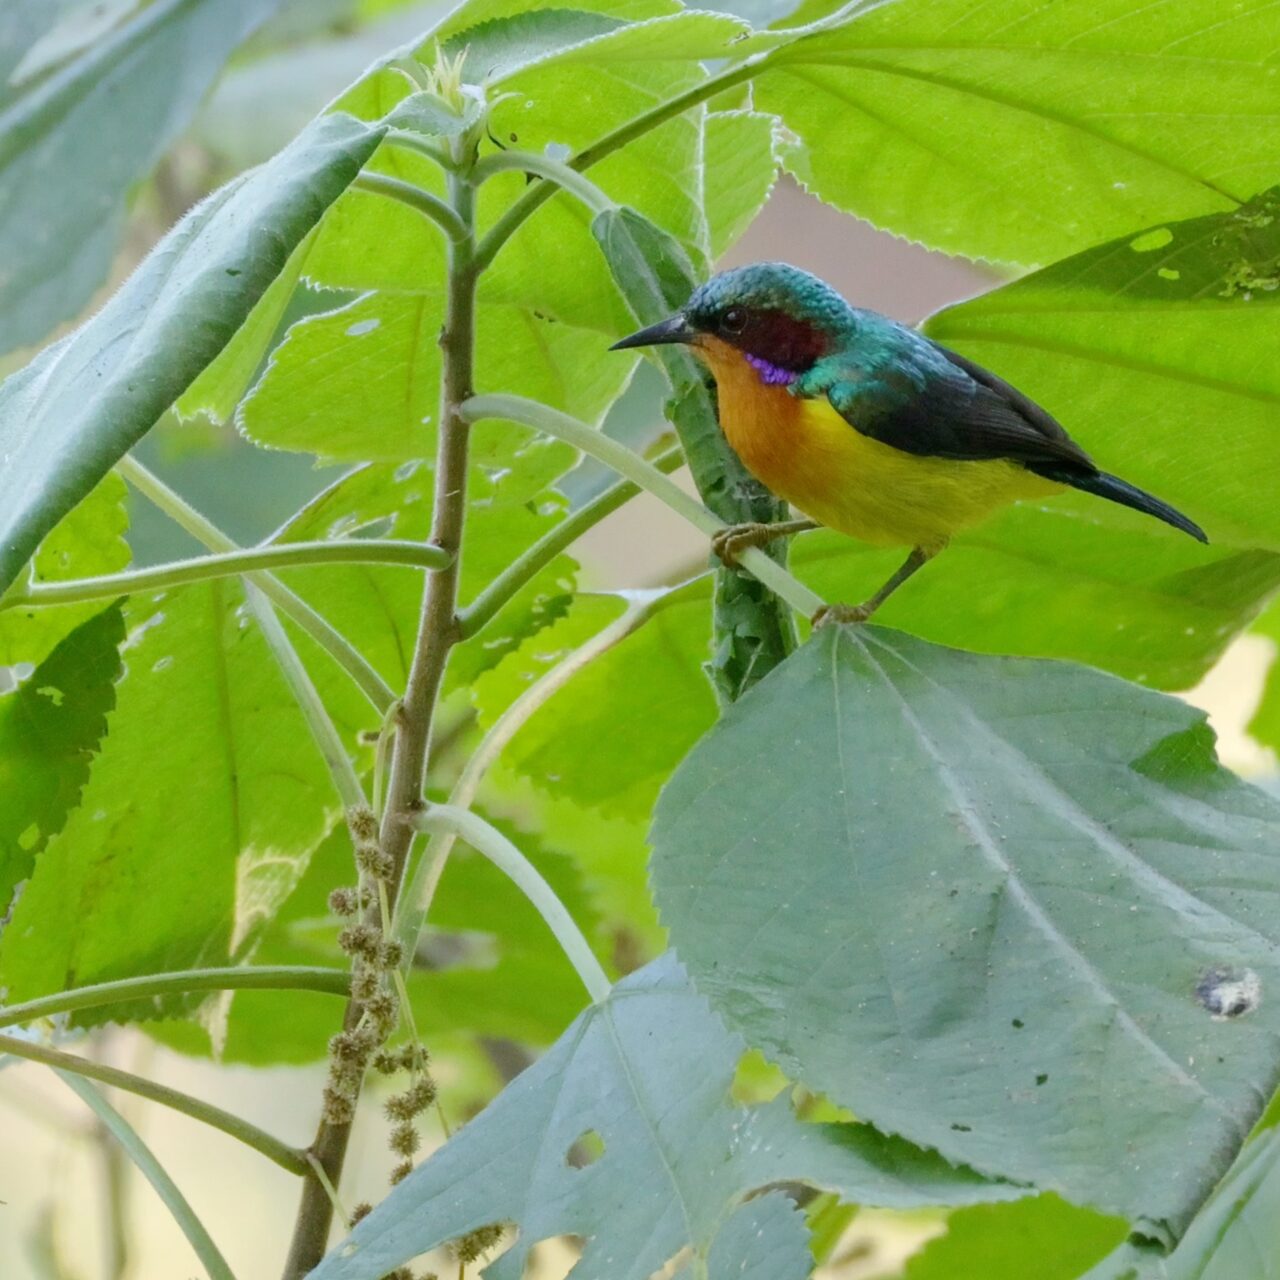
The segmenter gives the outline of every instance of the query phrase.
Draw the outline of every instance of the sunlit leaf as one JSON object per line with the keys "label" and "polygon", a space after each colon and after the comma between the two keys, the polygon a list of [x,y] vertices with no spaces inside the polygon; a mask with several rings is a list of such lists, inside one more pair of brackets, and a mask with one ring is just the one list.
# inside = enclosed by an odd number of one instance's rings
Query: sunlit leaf
{"label": "sunlit leaf", "polygon": [[701,742],[663,792],[652,833],[654,893],[674,946],[715,1008],[786,1071],[871,1122],[971,1164],[1128,1217],[1167,1241],[1181,1232],[1239,1147],[1276,1081],[1275,1043],[1280,1007],[1263,997],[1280,979],[1274,897],[1280,885],[1280,804],[1217,767],[1203,713],[1081,667],[951,652],[883,629],[831,628],[800,650]]}
{"label": "sunlit leaf", "polygon": [[1000,1205],[979,1205],[959,1210],[949,1216],[946,1234],[934,1240],[907,1263],[903,1280],[1026,1280],[1028,1260],[1034,1258],[1036,1280],[1075,1280],[1083,1271],[1117,1246],[1128,1232],[1124,1221],[1072,1206],[1051,1194]]}
{"label": "sunlit leaf", "polygon": [[[308,857],[332,822],[337,805],[331,782],[294,701],[232,585],[217,583],[186,588],[156,602],[139,600],[128,607],[131,633],[122,651],[126,672],[118,687],[105,744],[93,763],[79,806],[45,848],[0,940],[0,982],[14,1000],[107,979],[241,960],[305,867]],[[156,1015],[157,1006],[93,1010],[87,1019]]]}
{"label": "sunlit leaf", "polygon": [[[16,594],[31,584],[113,573],[124,568],[130,561],[130,549],[124,538],[128,523],[125,508],[125,485],[113,474],[106,476],[90,494],[73,508],[44,539],[27,569],[9,589]],[[16,605],[0,610],[0,664],[41,663],[64,637],[102,610],[101,600],[84,604],[35,609]]]}
{"label": "sunlit leaf", "polygon": [[[1227,210],[1280,177],[1280,113],[1268,59],[1274,48],[1274,13],[1268,0],[1249,0],[1226,11],[1217,0],[1136,4],[1131,0],[1070,0],[1050,5],[1028,0],[993,5],[980,0],[903,0],[869,7],[846,23],[792,44],[756,85],[756,107],[779,114],[797,139],[783,148],[783,161],[809,190],[883,228],[949,252],[1024,264],[1045,263],[1146,223]],[[836,5],[806,6],[792,21],[814,17]]]}

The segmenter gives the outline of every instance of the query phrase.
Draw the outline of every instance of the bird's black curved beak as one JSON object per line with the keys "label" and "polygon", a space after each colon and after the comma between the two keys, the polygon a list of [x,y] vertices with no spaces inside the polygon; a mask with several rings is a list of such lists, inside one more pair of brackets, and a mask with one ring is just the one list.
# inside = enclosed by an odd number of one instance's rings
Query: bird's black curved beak
{"label": "bird's black curved beak", "polygon": [[682,312],[672,316],[622,339],[611,346],[609,350],[618,350],[664,344],[688,343],[696,336],[696,332],[689,324]]}

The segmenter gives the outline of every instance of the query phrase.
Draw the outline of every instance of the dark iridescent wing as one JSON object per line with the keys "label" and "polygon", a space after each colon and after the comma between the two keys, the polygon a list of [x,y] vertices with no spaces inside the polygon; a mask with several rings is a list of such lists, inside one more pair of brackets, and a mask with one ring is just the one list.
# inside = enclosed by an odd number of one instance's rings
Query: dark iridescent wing
{"label": "dark iridescent wing", "polygon": [[898,449],[915,455],[973,461],[1003,459],[1015,460],[1034,470],[1062,468],[1092,472],[1096,469],[1086,454],[1048,413],[999,377],[955,353],[914,335],[919,345],[869,376],[832,383],[827,394],[833,406],[857,431]]}

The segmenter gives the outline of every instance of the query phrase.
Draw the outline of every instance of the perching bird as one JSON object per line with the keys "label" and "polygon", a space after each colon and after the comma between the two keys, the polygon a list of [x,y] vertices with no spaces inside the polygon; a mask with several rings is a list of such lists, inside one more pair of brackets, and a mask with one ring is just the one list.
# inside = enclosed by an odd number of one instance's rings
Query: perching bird
{"label": "perching bird", "polygon": [[720,421],[726,438],[751,473],[812,520],[736,526],[719,534],[712,546],[728,564],[745,548],[822,524],[870,544],[911,546],[910,557],[880,590],[859,606],[829,606],[815,615],[814,623],[864,621],[900,584],[947,545],[948,539],[1018,499],[1040,497],[1070,486],[1149,514],[1205,542],[1201,528],[1165,502],[1099,469],[1048,413],[999,377],[884,315],[853,307],[817,276],[781,263],[761,263],[723,272],[699,287],[680,312],[615,344],[613,350],[675,342],[687,344],[707,363],[717,383]]}

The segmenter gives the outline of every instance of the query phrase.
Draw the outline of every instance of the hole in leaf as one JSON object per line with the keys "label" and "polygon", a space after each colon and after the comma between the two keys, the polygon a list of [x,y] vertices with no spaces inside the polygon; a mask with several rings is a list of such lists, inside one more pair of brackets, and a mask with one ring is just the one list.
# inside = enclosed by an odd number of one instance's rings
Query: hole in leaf
{"label": "hole in leaf", "polygon": [[605,1152],[605,1142],[597,1130],[587,1129],[569,1146],[565,1156],[566,1164],[575,1169],[583,1169],[595,1163]]}
{"label": "hole in leaf", "polygon": [[527,1257],[523,1273],[524,1280],[566,1280],[580,1259],[587,1240],[580,1236],[567,1234],[556,1237],[549,1237],[539,1242],[532,1247]]}

